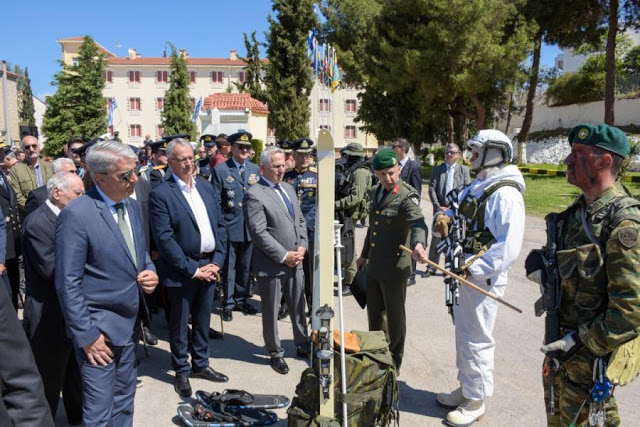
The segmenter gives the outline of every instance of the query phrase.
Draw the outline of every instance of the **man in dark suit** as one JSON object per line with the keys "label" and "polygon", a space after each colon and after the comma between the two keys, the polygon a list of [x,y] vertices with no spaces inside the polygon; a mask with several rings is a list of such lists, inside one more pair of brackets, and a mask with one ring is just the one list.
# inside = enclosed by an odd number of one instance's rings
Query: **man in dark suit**
{"label": "man in dark suit", "polygon": [[[445,162],[435,167],[432,172],[429,184],[429,196],[433,206],[433,212],[434,216],[439,210],[447,210],[449,206],[446,196],[452,189],[460,189],[470,184],[470,175],[468,167],[457,162],[461,156],[460,150],[457,144],[453,143],[448,143],[445,148]],[[429,260],[438,264],[440,255],[437,251],[437,246],[441,240],[439,237],[432,236],[429,251]],[[435,269],[428,267],[426,273],[427,277],[435,273]]]}
{"label": "man in dark suit", "polygon": [[[22,237],[26,287],[26,294],[23,323],[44,387],[45,395],[54,419],[57,409],[61,390],[68,420],[71,425],[82,424],[82,383],[71,340],[66,336],[64,320],[56,292],[54,281],[55,249],[55,231],[58,214],[72,201],[84,193],[84,186],[80,177],[75,173],[57,172],[47,183],[49,199],[24,220]],[[66,157],[57,160],[68,160],[73,167],[73,162]]]}
{"label": "man in dark suit", "polygon": [[[31,191],[28,196],[25,206],[25,218],[43,204],[48,198],[47,183]],[[56,159],[52,163],[52,170],[54,175],[60,172],[65,172],[76,173],[77,171],[76,165],[72,159],[65,157]]]}
{"label": "man in dark suit", "polygon": [[[193,149],[187,140],[179,138],[170,142],[166,148],[172,176],[151,192],[150,201],[151,230],[159,252],[158,269],[162,282],[168,293],[170,309],[169,327],[172,364],[175,374],[174,388],[179,395],[188,397],[192,392],[188,376],[218,382],[226,382],[229,378],[209,367],[209,331],[214,285],[225,259],[227,234],[214,190],[210,183],[193,176],[194,164]],[[189,314],[192,318],[192,338],[191,365],[189,365],[187,340]]]}
{"label": "man in dark suit", "polygon": [[[5,254],[0,265],[0,273],[4,274],[5,281],[8,285],[9,295],[15,309],[17,310],[18,306],[20,282],[19,263],[18,259],[21,254],[20,221],[17,205],[17,200],[15,192],[9,182],[7,175],[0,171],[0,207],[2,211],[2,215],[6,222],[6,239],[3,239],[2,244],[6,244],[5,250]],[[4,162],[5,154],[5,150],[0,148],[0,163]]]}
{"label": "man in dark suit", "polygon": [[262,317],[263,333],[266,349],[271,358],[270,365],[278,373],[285,374],[289,371],[279,339],[277,325],[277,315],[283,290],[290,315],[298,357],[307,358],[310,350],[306,326],[303,269],[302,262],[308,247],[308,240],[305,219],[300,208],[295,191],[290,184],[282,182],[285,172],[285,156],[281,148],[268,147],[261,153],[260,164],[261,178],[258,184],[249,188],[244,198],[244,214],[254,243],[253,252],[253,272],[257,279],[262,306]]}
{"label": "man in dark suit", "polygon": [[146,250],[139,204],[129,197],[133,193],[137,176],[137,157],[129,146],[113,141],[94,144],[86,153],[86,162],[95,186],[84,195],[70,203],[59,215],[56,230],[55,284],[68,332],[73,342],[82,378],[83,392],[83,423],[87,425],[104,425],[131,426],[133,422],[133,409],[136,386],[136,373],[133,336],[134,325],[140,310],[145,307],[141,292],[151,293],[159,282],[154,267]]}
{"label": "man in dark suit", "polygon": [[397,138],[392,142],[392,147],[398,157],[399,165],[400,163],[401,172],[400,177],[402,181],[412,186],[417,191],[418,195],[421,195],[422,189],[422,171],[419,163],[409,158],[408,153],[411,147],[409,141],[404,138]]}
{"label": "man in dark suit", "polygon": [[252,243],[248,228],[243,215],[243,198],[246,191],[258,182],[260,174],[258,166],[248,160],[252,134],[242,131],[228,137],[227,140],[232,143],[232,157],[224,163],[216,167],[212,175],[212,183],[219,200],[228,232],[227,257],[222,273],[225,305],[221,307],[223,320],[232,321],[232,310],[241,311],[250,315],[256,314],[257,310],[247,302],[250,291],[250,273],[252,250]]}

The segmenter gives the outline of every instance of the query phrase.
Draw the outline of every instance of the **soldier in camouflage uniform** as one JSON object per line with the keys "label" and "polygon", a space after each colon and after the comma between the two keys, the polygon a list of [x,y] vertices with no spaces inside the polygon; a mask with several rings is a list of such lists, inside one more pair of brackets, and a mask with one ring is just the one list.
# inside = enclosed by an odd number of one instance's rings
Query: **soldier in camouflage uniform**
{"label": "soldier in camouflage uniform", "polygon": [[[394,362],[399,373],[402,362],[406,330],[405,302],[406,298],[407,281],[412,271],[411,258],[424,263],[427,258],[425,243],[427,235],[427,228],[420,206],[420,197],[416,190],[401,180],[399,162],[396,154],[390,147],[379,151],[373,161],[373,168],[380,183],[371,189],[370,223],[361,254],[356,263],[359,271],[369,263],[367,275],[367,309],[369,330],[384,330]],[[399,248],[401,244],[414,249],[411,257]]]}
{"label": "soldier in camouflage uniform", "polygon": [[[568,182],[582,189],[582,195],[565,211],[559,214],[557,256],[561,287],[561,306],[559,312],[562,339],[545,345],[540,350],[544,352],[561,351],[560,370],[555,377],[555,414],[549,414],[549,376],[543,376],[548,426],[567,426],[575,419],[575,425],[587,425],[590,412],[589,400],[582,406],[593,384],[594,361],[601,356],[606,364],[614,350],[639,336],[640,328],[640,246],[639,242],[640,222],[640,203],[633,199],[617,179],[623,161],[630,151],[628,139],[622,130],[604,124],[597,126],[582,124],[572,129],[569,136],[572,151],[566,159]],[[615,399],[612,395],[604,404],[607,427],[621,425]]]}

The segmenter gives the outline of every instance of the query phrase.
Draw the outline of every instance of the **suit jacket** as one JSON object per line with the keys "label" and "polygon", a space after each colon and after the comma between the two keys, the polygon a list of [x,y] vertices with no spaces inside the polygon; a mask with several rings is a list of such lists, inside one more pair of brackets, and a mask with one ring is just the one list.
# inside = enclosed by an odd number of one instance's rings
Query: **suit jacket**
{"label": "suit jacket", "polygon": [[[445,195],[446,186],[447,172],[446,163],[442,163],[434,168],[432,172],[429,184],[429,196],[433,205],[434,214],[442,206],[447,207],[449,204],[446,199],[446,193]],[[470,184],[470,175],[468,167],[459,163],[455,165],[453,189],[465,187]]]}
{"label": "suit jacket", "polygon": [[[10,181],[16,195],[18,208],[22,210],[24,209],[29,193],[38,187],[37,177],[35,169],[32,165],[26,163],[18,162],[10,169]],[[53,175],[51,162],[40,159],[39,163],[41,170],[43,181],[43,185],[46,185],[49,178]]]}
{"label": "suit jacket", "polygon": [[[253,240],[253,250],[252,267],[254,274],[259,277],[269,277],[281,275],[290,271],[290,267],[286,266],[282,261],[288,251],[295,251],[300,246],[308,249],[308,242],[306,222],[298,203],[294,188],[288,183],[282,182],[281,186],[288,196],[294,208],[294,218],[291,217],[281,198],[269,184],[263,178],[257,184],[249,188],[244,197],[244,215]],[[301,263],[297,268],[303,268]]]}
{"label": "suit jacket", "polygon": [[25,218],[31,213],[35,211],[38,207],[45,203],[48,197],[47,187],[48,186],[44,185],[37,188],[30,192],[27,198],[25,206]]}
{"label": "suit jacket", "polygon": [[149,214],[149,199],[152,189],[151,184],[143,179],[139,179],[135,185],[135,196],[136,200],[140,206],[141,210],[143,231],[144,231],[145,237],[146,250],[150,253],[151,244]]}
{"label": "suit jacket", "polygon": [[6,289],[0,286],[0,346],[0,398],[0,425],[15,425],[53,427],[54,425],[48,405],[44,395],[44,390],[40,375],[34,360],[31,348],[21,327]]}
{"label": "suit jacket", "polygon": [[16,205],[17,201],[15,193],[4,173],[0,172],[0,176],[6,185],[0,185],[0,207],[6,222],[6,239],[2,241],[7,243],[6,245],[2,262],[4,263],[6,259],[10,259],[17,258],[21,253],[21,244],[20,233],[21,225],[20,216]]}
{"label": "suit jacket", "polygon": [[240,174],[232,158],[216,167],[213,172],[211,178],[212,183],[221,205],[221,209],[227,226],[229,239],[230,242],[246,242],[251,241],[251,236],[243,215],[243,198],[245,193],[249,188],[257,183],[260,177],[259,167],[250,161],[245,161],[244,179]]}
{"label": "suit jacket", "polygon": [[[152,235],[157,246],[160,257],[158,261],[158,272],[163,285],[169,287],[181,287],[183,283],[192,279],[200,263],[200,249],[201,241],[200,232],[194,215],[177,182],[173,178],[167,180],[152,191],[150,198],[150,222]],[[227,238],[227,231],[220,211],[218,199],[210,183],[199,178],[194,178],[197,190],[206,208],[215,240],[215,250],[211,261],[222,268],[226,256]]]}
{"label": "suit jacket", "polygon": [[401,171],[400,178],[406,183],[412,186],[418,193],[418,195],[421,195],[422,189],[422,171],[420,165],[416,162],[410,159],[408,159]]}
{"label": "suit jacket", "polygon": [[137,317],[142,293],[137,282],[137,275],[144,270],[156,270],[146,250],[140,208],[137,202],[130,198],[126,199],[127,212],[130,220],[135,249],[135,264],[117,223],[108,206],[95,187],[82,196],[74,200],[62,210],[58,218],[55,237],[55,285],[67,326],[68,333],[77,347],[83,347],[98,338],[100,331],[108,337],[114,346],[123,346],[131,340],[135,322]]}

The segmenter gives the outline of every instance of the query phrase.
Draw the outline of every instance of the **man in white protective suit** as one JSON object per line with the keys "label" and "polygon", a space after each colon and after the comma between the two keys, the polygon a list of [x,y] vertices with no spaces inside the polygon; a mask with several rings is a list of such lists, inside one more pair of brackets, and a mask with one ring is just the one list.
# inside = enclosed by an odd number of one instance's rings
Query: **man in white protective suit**
{"label": "man in white protective suit", "polygon": [[[472,152],[472,169],[476,174],[476,179],[462,191],[459,198],[460,206],[459,210],[467,224],[467,232],[463,243],[465,262],[473,261],[466,269],[467,279],[499,298],[503,296],[507,282],[507,271],[518,256],[521,248],[525,225],[525,210],[522,194],[525,188],[523,177],[515,165],[510,165],[512,154],[511,140],[499,130],[480,130],[466,143]],[[450,393],[439,393],[436,398],[439,405],[453,409],[447,416],[446,421],[451,426],[469,426],[485,414],[484,401],[493,395],[494,340],[492,335],[498,307],[498,302],[466,286],[459,286],[459,305],[452,306],[455,321],[456,359],[460,387]],[[445,236],[448,232],[448,218],[437,217],[433,230]],[[449,210],[442,214],[452,215]]]}

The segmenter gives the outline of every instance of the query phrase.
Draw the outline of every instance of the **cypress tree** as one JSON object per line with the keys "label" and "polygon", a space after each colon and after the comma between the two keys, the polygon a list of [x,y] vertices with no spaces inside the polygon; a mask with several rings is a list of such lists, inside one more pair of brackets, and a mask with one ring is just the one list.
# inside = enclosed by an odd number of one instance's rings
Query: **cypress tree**
{"label": "cypress tree", "polygon": [[278,139],[295,139],[309,135],[310,105],[310,96],[313,84],[311,77],[311,69],[307,52],[307,41],[309,31],[316,26],[317,21],[314,11],[314,0],[273,0],[272,9],[275,13],[275,18],[270,15],[268,19],[270,27],[267,37],[267,56],[270,62],[266,68],[265,82],[266,86],[266,98],[270,112],[269,119],[269,126],[274,129]]}
{"label": "cypress tree", "polygon": [[27,126],[35,126],[35,110],[30,80],[28,72],[28,68],[25,68],[24,74],[19,78],[19,119],[20,125]]}
{"label": "cypress tree", "polygon": [[247,52],[246,57],[238,57],[247,64],[244,69],[246,73],[246,80],[242,83],[234,82],[240,93],[245,92],[249,93],[252,97],[261,101],[265,101],[265,96],[262,84],[262,78],[261,73],[264,67],[264,65],[260,57],[259,43],[256,38],[256,31],[252,32],[250,41],[246,33],[244,33],[244,42]]}
{"label": "cypress tree", "polygon": [[164,108],[161,114],[164,135],[180,134],[185,133],[190,135],[192,140],[196,140],[198,132],[195,124],[191,120],[193,112],[190,103],[190,96],[189,91],[190,79],[185,58],[178,53],[174,45],[170,44],[171,52],[171,59],[169,83],[169,87],[165,93],[165,99]]}
{"label": "cypress tree", "polygon": [[62,154],[66,143],[71,136],[76,135],[92,138],[104,133],[107,128],[107,115],[103,96],[105,63],[103,54],[99,52],[95,43],[91,37],[85,36],[82,44],[79,50],[78,65],[69,66],[60,61],[62,69],[54,77],[53,85],[58,87],[56,93],[46,98],[47,108],[44,115],[42,130],[48,139],[44,149],[45,153],[52,156],[57,156]]}

